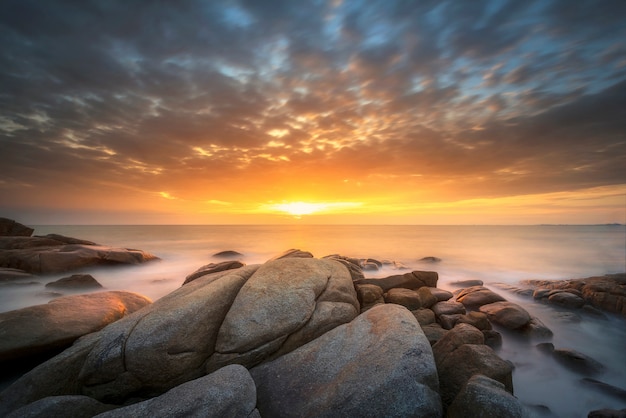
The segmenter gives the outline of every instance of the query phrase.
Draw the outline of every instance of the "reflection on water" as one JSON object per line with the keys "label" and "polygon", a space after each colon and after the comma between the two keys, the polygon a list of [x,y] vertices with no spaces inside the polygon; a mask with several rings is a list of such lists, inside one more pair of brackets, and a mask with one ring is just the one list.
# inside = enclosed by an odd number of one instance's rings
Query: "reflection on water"
{"label": "reflection on water", "polygon": [[[520,280],[532,278],[545,279],[578,278],[626,271],[625,251],[626,227],[622,226],[295,226],[35,226],[35,235],[56,233],[94,241],[101,244],[145,250],[159,256],[163,260],[138,266],[86,269],[108,290],[127,290],[143,294],[155,300],[180,287],[185,277],[202,265],[218,261],[210,255],[223,250],[235,250],[245,255],[241,260],[248,264],[262,263],[289,248],[298,248],[312,252],[317,257],[338,253],[346,256],[398,261],[414,270],[436,270],[440,276],[439,287],[450,290],[449,283],[457,280],[482,279],[486,284],[500,282],[515,284]],[[623,401],[600,394],[581,385],[580,376],[563,368],[550,357],[535,349],[534,343],[506,336],[500,355],[515,364],[514,380],[515,394],[526,403],[545,405],[562,417],[585,417],[590,410],[607,407],[619,409],[626,407]],[[596,379],[626,388],[626,321],[613,316],[606,320],[585,316],[578,324],[557,319],[556,309],[493,287],[492,289],[510,300],[522,305],[554,331],[553,343],[558,348],[572,348],[601,361],[608,369]],[[0,312],[45,302],[56,296],[47,291],[43,285],[68,274],[58,274],[35,279],[39,285],[5,286],[0,287]],[[399,273],[389,266],[378,272],[367,272],[367,277],[379,277]],[[443,259],[439,264],[419,263],[419,259],[426,256],[435,256]]]}

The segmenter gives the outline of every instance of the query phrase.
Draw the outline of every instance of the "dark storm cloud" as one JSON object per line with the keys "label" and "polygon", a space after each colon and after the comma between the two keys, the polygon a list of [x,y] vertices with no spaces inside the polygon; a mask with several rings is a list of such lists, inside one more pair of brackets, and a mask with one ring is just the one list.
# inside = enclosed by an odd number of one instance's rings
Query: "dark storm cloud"
{"label": "dark storm cloud", "polygon": [[277,172],[323,166],[353,177],[381,174],[460,178],[489,177],[491,192],[501,195],[624,183],[618,169],[624,162],[626,47],[625,7],[622,1],[372,1],[195,1],[167,2],[6,0],[0,3],[0,156],[2,188],[25,184],[62,188],[79,176],[81,182],[124,184],[130,177],[139,188],[157,190],[160,184],[187,176],[227,178],[263,170]]}

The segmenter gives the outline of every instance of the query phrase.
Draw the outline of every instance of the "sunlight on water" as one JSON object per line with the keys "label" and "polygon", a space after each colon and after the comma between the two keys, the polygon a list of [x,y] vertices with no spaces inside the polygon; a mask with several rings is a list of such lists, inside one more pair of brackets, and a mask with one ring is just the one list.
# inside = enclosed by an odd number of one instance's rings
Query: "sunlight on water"
{"label": "sunlight on water", "polygon": [[[205,264],[222,261],[211,256],[222,250],[235,250],[245,255],[240,259],[248,264],[261,263],[292,247],[312,252],[317,257],[333,254],[400,262],[412,270],[433,270],[439,273],[439,287],[451,290],[450,283],[457,280],[482,279],[487,286],[499,282],[516,284],[524,278],[553,279],[578,278],[626,271],[625,246],[626,228],[622,226],[354,226],[296,226],[36,226],[35,235],[56,233],[94,241],[100,244],[145,250],[156,255],[162,260],[138,266],[95,268],[84,270],[91,274],[108,290],[126,290],[142,294],[155,300],[180,287],[186,276]],[[563,368],[547,355],[538,351],[533,343],[506,336],[499,355],[515,364],[514,381],[515,394],[527,404],[545,405],[562,417],[584,417],[593,408],[624,408],[623,402],[592,391],[580,384],[581,377]],[[617,386],[626,387],[626,321],[615,316],[605,320],[584,316],[581,323],[564,322],[557,317],[555,308],[535,302],[500,289],[491,287],[507,299],[522,305],[554,331],[553,342],[557,348],[575,349],[601,361],[608,368],[598,379]],[[44,284],[70,274],[57,274],[34,279],[38,284],[17,287],[5,285],[0,292],[0,311],[7,311],[31,305],[45,303],[57,296],[44,288]],[[377,272],[366,272],[367,277],[382,277],[405,272],[388,266]],[[422,263],[419,258],[433,256],[443,259],[440,263]]]}

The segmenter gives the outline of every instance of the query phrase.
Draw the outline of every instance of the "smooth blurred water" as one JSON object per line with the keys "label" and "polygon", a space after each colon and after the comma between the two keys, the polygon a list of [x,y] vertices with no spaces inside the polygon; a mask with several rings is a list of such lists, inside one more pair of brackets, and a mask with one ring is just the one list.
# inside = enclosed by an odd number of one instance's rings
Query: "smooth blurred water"
{"label": "smooth blurred water", "polygon": [[[219,261],[211,255],[224,250],[235,250],[243,254],[241,260],[248,264],[262,263],[287,249],[294,248],[310,251],[317,257],[336,253],[352,257],[399,261],[413,270],[436,270],[439,274],[439,288],[451,289],[450,282],[467,279],[481,279],[487,285],[499,282],[516,284],[523,279],[556,279],[579,278],[626,271],[626,227],[622,225],[586,226],[327,226],[301,225],[279,226],[143,226],[35,226],[35,235],[54,233],[90,240],[105,245],[141,249],[157,255],[162,260],[138,266],[96,268],[86,269],[108,290],[126,290],[140,293],[155,300],[180,287],[185,277],[202,265]],[[558,417],[586,417],[589,410],[601,408],[626,408],[623,401],[592,392],[578,383],[580,377],[556,364],[552,359],[536,350],[533,343],[506,337],[499,355],[515,364],[514,380],[515,394],[526,403],[547,405]],[[596,358],[608,367],[607,372],[595,378],[626,389],[626,322],[615,315],[604,321],[583,315],[581,323],[569,323],[558,319],[556,309],[493,287],[495,291],[512,301],[519,303],[549,326],[555,334],[552,340],[557,348],[571,348]],[[47,302],[56,296],[44,290],[44,284],[70,274],[55,274],[38,279],[39,285],[12,287],[3,286],[0,290],[0,312]],[[369,278],[399,273],[387,266],[382,271],[366,274]],[[419,258],[433,256],[443,259],[438,264],[422,263]]]}

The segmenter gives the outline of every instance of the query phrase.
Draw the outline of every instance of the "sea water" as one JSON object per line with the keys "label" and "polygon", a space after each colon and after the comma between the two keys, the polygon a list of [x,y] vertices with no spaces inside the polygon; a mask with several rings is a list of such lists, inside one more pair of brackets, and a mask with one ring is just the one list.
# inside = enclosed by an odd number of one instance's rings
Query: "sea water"
{"label": "sea water", "polygon": [[[35,235],[55,233],[93,241],[99,244],[144,250],[157,255],[161,260],[136,266],[91,268],[84,270],[91,274],[108,290],[127,290],[143,294],[155,300],[180,287],[186,276],[205,264],[221,261],[211,255],[224,250],[234,250],[243,254],[239,259],[247,264],[262,263],[288,249],[295,248],[311,252],[316,257],[337,254],[353,257],[397,261],[412,270],[433,270],[439,273],[439,287],[453,291],[451,283],[458,280],[481,279],[486,285],[509,300],[520,304],[554,331],[554,336],[551,340],[557,348],[571,348],[595,358],[607,367],[607,372],[594,378],[626,389],[626,321],[614,315],[601,319],[581,314],[581,322],[573,323],[559,319],[557,309],[497,288],[496,283],[518,284],[522,279],[555,279],[581,278],[626,271],[626,225],[576,226],[343,226],[331,225],[325,226],[296,224],[275,226],[238,225],[234,226],[84,226],[35,226]],[[586,417],[590,410],[602,408],[626,408],[625,401],[590,390],[580,383],[581,376],[563,368],[550,357],[538,351],[532,342],[506,335],[499,355],[514,364],[514,394],[527,404],[547,406],[558,417]],[[39,285],[21,286],[3,286],[0,290],[0,312],[48,302],[56,295],[46,291],[43,285],[69,274],[56,274],[38,278]],[[376,272],[366,272],[366,277],[382,277],[403,272],[387,266]],[[439,263],[426,263],[419,259],[430,256],[441,258]]]}

